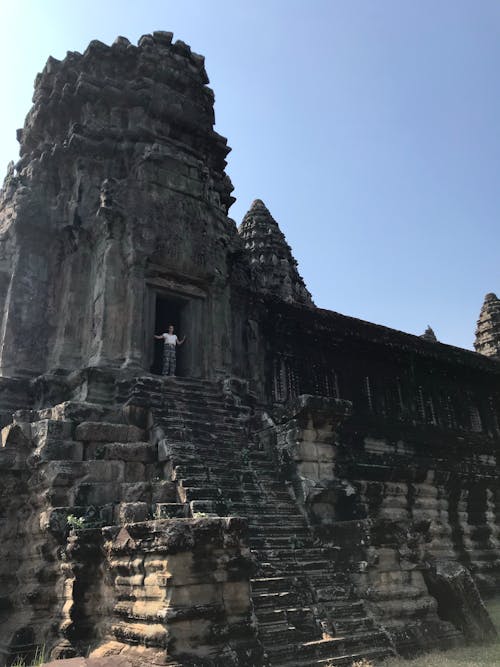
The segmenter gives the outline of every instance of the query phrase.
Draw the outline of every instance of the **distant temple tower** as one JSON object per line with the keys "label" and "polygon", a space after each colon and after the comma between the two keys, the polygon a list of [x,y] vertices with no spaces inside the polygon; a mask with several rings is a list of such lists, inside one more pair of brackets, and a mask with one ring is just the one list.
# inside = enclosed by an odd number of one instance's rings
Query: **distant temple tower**
{"label": "distant temple tower", "polygon": [[500,357],[500,299],[493,293],[488,293],[485,298],[480,314],[477,325],[474,347],[477,352],[490,357]]}
{"label": "distant temple tower", "polygon": [[437,338],[434,331],[430,325],[428,325],[424,333],[420,335],[420,339],[421,338],[430,342],[438,342]]}
{"label": "distant temple tower", "polygon": [[256,199],[246,214],[238,231],[245,243],[245,247],[250,255],[252,279],[255,288],[268,294],[273,294],[290,303],[313,306],[312,298],[297,270],[297,261],[293,258],[291,250],[283,233],[265,205],[260,199]]}

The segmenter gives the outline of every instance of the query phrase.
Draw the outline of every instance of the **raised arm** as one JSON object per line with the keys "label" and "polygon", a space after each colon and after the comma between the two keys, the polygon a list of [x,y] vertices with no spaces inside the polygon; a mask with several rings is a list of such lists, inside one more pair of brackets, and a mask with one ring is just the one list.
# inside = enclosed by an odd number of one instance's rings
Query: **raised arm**
{"label": "raised arm", "polygon": [[156,339],[160,339],[158,340],[164,339],[164,336],[162,335],[156,335],[155,333],[154,338]]}
{"label": "raised arm", "polygon": [[180,341],[178,338],[177,342],[177,346],[178,344],[179,346],[183,344],[186,340],[186,336],[184,336]]}

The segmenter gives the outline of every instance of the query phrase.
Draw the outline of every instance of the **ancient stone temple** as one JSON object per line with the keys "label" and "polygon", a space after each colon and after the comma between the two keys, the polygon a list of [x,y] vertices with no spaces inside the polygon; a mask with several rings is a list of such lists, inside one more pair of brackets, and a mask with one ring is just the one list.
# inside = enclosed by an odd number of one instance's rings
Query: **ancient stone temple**
{"label": "ancient stone temple", "polygon": [[[488,295],[478,327],[478,354],[439,343],[433,335],[413,336],[315,307],[282,232],[263,202],[256,200],[238,230],[229,216],[232,186],[226,172],[227,141],[214,131],[213,98],[202,58],[167,32],[155,32],[133,45],[120,36],[111,47],[92,41],[84,54],[69,53],[62,62],[50,58],[36,82],[33,106],[19,135],[20,160],[10,167],[0,197],[0,416],[3,426],[0,453],[0,666],[12,664],[18,656],[30,659],[42,646],[50,657],[116,656],[123,666],[349,665],[358,658],[377,659],[490,639],[496,635],[481,598],[496,593],[500,582],[500,488],[497,461],[499,448],[500,368],[491,332],[498,324],[497,299]],[[154,339],[171,325],[185,344],[177,348],[177,376],[162,377],[163,340]]]}
{"label": "ancient stone temple", "polygon": [[487,356],[500,358],[500,301],[494,293],[488,293],[485,298],[480,314],[477,325],[476,338],[474,345],[476,351]]}

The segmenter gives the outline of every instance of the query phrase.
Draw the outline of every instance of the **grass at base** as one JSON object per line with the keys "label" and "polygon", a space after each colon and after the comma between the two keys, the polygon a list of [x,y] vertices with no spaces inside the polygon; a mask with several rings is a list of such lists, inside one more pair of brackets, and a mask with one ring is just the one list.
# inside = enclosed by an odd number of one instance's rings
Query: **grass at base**
{"label": "grass at base", "polygon": [[[410,660],[392,659],[386,661],[382,663],[381,667],[500,667],[500,639],[490,644],[474,645],[443,651],[436,651]],[[489,613],[500,635],[500,597],[486,603]]]}

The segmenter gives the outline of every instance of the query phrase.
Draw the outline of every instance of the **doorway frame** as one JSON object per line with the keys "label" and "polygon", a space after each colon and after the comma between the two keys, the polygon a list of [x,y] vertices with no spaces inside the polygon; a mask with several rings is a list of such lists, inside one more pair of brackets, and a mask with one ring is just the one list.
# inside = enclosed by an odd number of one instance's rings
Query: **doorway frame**
{"label": "doorway frame", "polygon": [[173,300],[181,303],[181,327],[186,327],[183,330],[179,329],[178,333],[187,338],[183,351],[183,375],[191,377],[206,377],[206,366],[207,354],[202,336],[205,330],[207,293],[200,287],[188,282],[180,282],[170,277],[151,276],[146,278],[144,306],[144,341],[143,345],[144,367],[149,370],[154,358],[154,341],[156,310],[156,301],[158,297]]}

